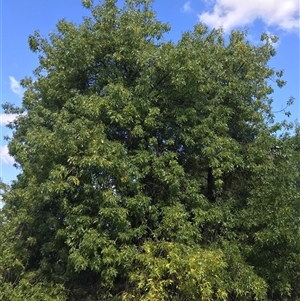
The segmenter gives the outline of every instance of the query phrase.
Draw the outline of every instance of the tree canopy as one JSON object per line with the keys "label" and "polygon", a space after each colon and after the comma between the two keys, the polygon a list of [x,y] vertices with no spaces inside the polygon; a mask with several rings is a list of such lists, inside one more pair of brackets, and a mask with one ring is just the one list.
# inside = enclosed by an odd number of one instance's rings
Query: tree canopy
{"label": "tree canopy", "polygon": [[56,31],[45,38],[36,31],[29,39],[30,50],[39,54],[39,65],[34,73],[34,79],[27,77],[21,81],[26,90],[21,107],[4,104],[6,112],[20,115],[10,126],[14,132],[8,148],[21,172],[10,186],[2,185],[2,196],[5,204],[0,214],[0,299],[5,301],[32,300],[85,300],[202,301],[225,300],[300,300],[300,192],[299,161],[300,136],[298,129],[293,136],[283,135],[282,125],[273,122],[271,81],[283,87],[282,72],[269,67],[269,59],[276,54],[273,45],[276,38],[263,33],[261,45],[251,45],[245,31],[232,31],[228,38],[221,29],[208,30],[203,24],[197,24],[192,31],[183,33],[179,42],[167,41],[164,37],[170,26],[158,21],[149,0],[127,0],[121,9],[114,0],[107,0],[97,6],[86,0],[82,2],[92,13],[79,25],[63,20],[58,22]]}

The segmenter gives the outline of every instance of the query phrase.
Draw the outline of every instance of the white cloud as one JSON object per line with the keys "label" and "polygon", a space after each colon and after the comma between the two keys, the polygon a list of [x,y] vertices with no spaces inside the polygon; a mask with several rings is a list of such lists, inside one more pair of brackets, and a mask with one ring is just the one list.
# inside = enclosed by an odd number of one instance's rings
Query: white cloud
{"label": "white cloud", "polygon": [[13,114],[0,114],[0,125],[5,125],[9,123],[10,122],[14,121],[14,119],[19,115]]}
{"label": "white cloud", "polygon": [[[213,8],[213,12],[205,12],[198,15],[200,21],[211,27],[222,27],[227,31],[239,26],[244,26],[253,22],[257,19],[261,19],[265,24],[270,25],[277,26],[284,30],[300,29],[299,10],[300,0],[250,0],[246,1],[240,0],[214,0],[212,4]],[[212,1],[202,0],[209,4]]]}
{"label": "white cloud", "polygon": [[183,12],[188,13],[186,12],[191,12],[192,10],[191,5],[191,1],[186,2],[183,6]]}
{"label": "white cloud", "polygon": [[8,148],[7,145],[3,145],[5,146],[1,146],[0,151],[1,158],[1,162],[0,163],[4,163],[9,165],[14,163],[14,161],[13,157],[10,156],[8,152]]}
{"label": "white cloud", "polygon": [[24,89],[21,86],[19,82],[19,81],[16,80],[13,76],[9,76],[10,82],[10,88],[12,91],[14,93],[21,97],[23,96]]}

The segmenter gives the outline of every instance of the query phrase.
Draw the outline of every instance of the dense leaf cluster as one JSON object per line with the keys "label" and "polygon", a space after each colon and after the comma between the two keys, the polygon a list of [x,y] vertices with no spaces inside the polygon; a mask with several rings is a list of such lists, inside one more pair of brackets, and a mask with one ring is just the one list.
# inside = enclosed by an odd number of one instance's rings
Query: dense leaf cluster
{"label": "dense leaf cluster", "polygon": [[300,295],[299,182],[299,132],[292,137],[275,135],[280,125],[273,123],[270,78],[282,87],[281,73],[269,68],[268,61],[274,54],[274,38],[263,34],[261,45],[252,46],[247,40],[245,32],[233,31],[227,41],[221,30],[208,31],[202,24],[196,25],[193,31],[184,33],[177,43],[162,39],[170,27],[156,20],[149,0],[128,0],[121,10],[114,0],[107,0],[97,7],[87,0],[82,3],[93,13],[78,26],[63,19],[57,25],[57,30],[46,39],[37,32],[29,38],[30,49],[40,54],[40,65],[35,71],[35,81],[27,77],[21,82],[26,89],[21,108],[6,107],[7,112],[19,112],[19,118],[9,126],[15,131],[8,148],[21,172],[11,186],[3,186],[4,207],[1,211],[0,230],[0,299],[9,301],[28,300],[150,300],[204,300],[299,300]]}

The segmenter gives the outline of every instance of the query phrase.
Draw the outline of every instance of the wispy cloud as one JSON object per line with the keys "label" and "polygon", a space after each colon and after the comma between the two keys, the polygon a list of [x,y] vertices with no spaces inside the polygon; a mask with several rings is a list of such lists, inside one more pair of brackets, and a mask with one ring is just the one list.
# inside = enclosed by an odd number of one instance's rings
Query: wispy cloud
{"label": "wispy cloud", "polygon": [[10,165],[14,163],[14,161],[13,157],[10,156],[8,152],[8,148],[7,145],[3,145],[5,146],[1,146],[0,151],[1,158],[1,162],[0,163],[4,163],[5,164]]}
{"label": "wispy cloud", "polygon": [[10,88],[12,91],[14,93],[21,97],[23,96],[24,90],[21,86],[19,81],[16,80],[13,76],[9,76],[10,84]]}
{"label": "wispy cloud", "polygon": [[228,31],[235,27],[247,25],[253,23],[256,19],[260,19],[267,25],[277,26],[284,30],[294,30],[300,28],[299,11],[300,0],[252,0],[248,1],[234,0],[216,0],[212,1],[202,0],[204,1],[212,6],[212,12],[205,12],[198,15],[199,20],[211,27],[222,27]]}
{"label": "wispy cloud", "polygon": [[185,11],[185,13],[192,12],[193,11],[191,7],[191,1],[189,1],[184,4],[182,9],[184,13]]}
{"label": "wispy cloud", "polygon": [[14,121],[15,119],[18,115],[14,114],[0,114],[0,125],[5,125],[9,123],[10,122]]}

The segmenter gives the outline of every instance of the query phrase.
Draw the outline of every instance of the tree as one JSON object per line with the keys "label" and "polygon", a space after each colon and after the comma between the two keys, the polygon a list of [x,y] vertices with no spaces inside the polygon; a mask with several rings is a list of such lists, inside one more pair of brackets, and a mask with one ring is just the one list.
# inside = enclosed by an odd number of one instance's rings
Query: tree
{"label": "tree", "polygon": [[[268,61],[275,53],[272,43],[276,39],[263,33],[261,46],[254,46],[249,43],[245,32],[233,31],[227,42],[221,29],[209,31],[203,24],[197,24],[192,32],[185,32],[177,43],[163,40],[169,26],[156,20],[149,0],[128,0],[121,10],[114,0],[107,0],[94,7],[90,1],[83,1],[93,14],[78,26],[65,20],[58,21],[57,30],[46,39],[37,32],[28,38],[31,50],[40,54],[34,80],[28,77],[21,82],[26,89],[20,109],[6,103],[6,112],[20,113],[18,119],[9,125],[15,131],[8,148],[21,172],[12,186],[3,186],[4,207],[1,212],[0,269],[1,300],[254,300],[296,300],[300,299],[299,185],[298,136],[278,138],[279,125],[273,123],[270,78],[282,87],[281,72],[277,72],[268,66]],[[280,152],[271,151],[279,145]]]}

